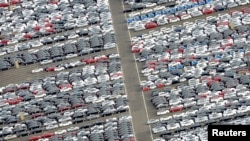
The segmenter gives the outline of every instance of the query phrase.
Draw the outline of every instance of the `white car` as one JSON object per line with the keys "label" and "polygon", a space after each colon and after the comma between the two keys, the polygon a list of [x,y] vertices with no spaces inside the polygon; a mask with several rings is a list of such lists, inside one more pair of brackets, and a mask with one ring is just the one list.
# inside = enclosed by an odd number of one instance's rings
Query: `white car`
{"label": "white car", "polygon": [[223,117],[228,117],[236,115],[237,111],[236,109],[228,109],[223,112]]}
{"label": "white car", "polygon": [[14,135],[8,135],[4,137],[4,140],[9,140],[17,138],[17,135],[13,134]]}
{"label": "white car", "polygon": [[104,49],[108,49],[115,48],[116,47],[116,43],[107,43],[104,45]]}
{"label": "white car", "polygon": [[186,14],[181,16],[181,20],[184,20],[192,18],[190,14]]}
{"label": "white car", "polygon": [[246,113],[250,111],[250,106],[242,106],[238,108],[237,113]]}
{"label": "white car", "polygon": [[35,53],[39,51],[38,49],[29,49],[28,52],[31,53]]}
{"label": "white car", "polygon": [[77,127],[71,127],[66,130],[69,132],[79,130],[80,128],[76,126]]}
{"label": "white car", "polygon": [[209,114],[209,119],[220,119],[222,117],[222,113],[213,113]]}
{"label": "white car", "polygon": [[155,3],[146,3],[145,6],[148,7],[152,7],[158,5]]}
{"label": "white car", "polygon": [[42,65],[49,64],[53,62],[53,60],[43,60],[45,61],[41,61],[40,64]]}
{"label": "white car", "polygon": [[158,127],[152,128],[153,133],[155,134],[163,132],[167,130],[166,127],[162,126],[160,127]]}
{"label": "white car", "polygon": [[62,127],[74,124],[71,122],[73,121],[65,121],[67,122],[63,122],[59,123],[59,126]]}
{"label": "white car", "polygon": [[180,21],[180,18],[176,17],[173,17],[169,19],[169,23],[172,23]]}
{"label": "white car", "polygon": [[0,54],[0,56],[2,56],[8,53],[5,52],[7,51],[2,51],[1,49]]}
{"label": "white car", "polygon": [[134,26],[134,31],[138,31],[145,30],[146,29],[144,25],[143,24],[139,24]]}
{"label": "white car", "polygon": [[240,5],[245,5],[249,4],[249,0],[236,0],[236,2]]}
{"label": "white car", "polygon": [[119,54],[111,54],[107,57],[112,58],[120,58]]}
{"label": "white car", "polygon": [[66,55],[66,57],[67,59],[77,57],[79,55],[77,54],[70,54]]}
{"label": "white car", "polygon": [[192,119],[185,119],[180,122],[180,123],[182,127],[185,127],[190,126],[195,123],[194,122]]}
{"label": "white car", "polygon": [[57,67],[56,66],[55,71],[61,71],[65,69],[64,67]]}
{"label": "white car", "polygon": [[168,20],[164,18],[160,19],[158,19],[157,22],[158,25],[166,25],[168,22]]}
{"label": "white car", "polygon": [[174,130],[178,128],[180,128],[180,124],[178,123],[171,123],[167,124],[167,130]]}
{"label": "white car", "polygon": [[58,128],[58,125],[56,124],[50,124],[45,127],[46,130],[50,130],[53,129]]}
{"label": "white car", "polygon": [[47,96],[47,94],[45,93],[39,93],[34,95],[36,99],[37,98],[42,98]]}
{"label": "white car", "polygon": [[164,115],[169,113],[169,110],[167,109],[161,109],[157,111],[157,115],[159,116],[160,115]]}
{"label": "white car", "polygon": [[200,11],[194,11],[189,14],[193,17],[195,17],[200,16],[204,14]]}
{"label": "white car", "polygon": [[208,117],[206,116],[199,116],[195,118],[195,122],[198,123],[202,123],[207,121],[208,119]]}
{"label": "white car", "polygon": [[246,25],[250,24],[250,16],[245,16],[247,17],[242,18],[242,22],[245,26]]}
{"label": "white car", "polygon": [[62,130],[58,130],[54,132],[56,136],[57,135],[63,134],[67,132],[68,131],[64,129]]}
{"label": "white car", "polygon": [[42,68],[35,68],[37,69],[33,69],[32,72],[32,73],[36,73],[44,71],[44,69]]}

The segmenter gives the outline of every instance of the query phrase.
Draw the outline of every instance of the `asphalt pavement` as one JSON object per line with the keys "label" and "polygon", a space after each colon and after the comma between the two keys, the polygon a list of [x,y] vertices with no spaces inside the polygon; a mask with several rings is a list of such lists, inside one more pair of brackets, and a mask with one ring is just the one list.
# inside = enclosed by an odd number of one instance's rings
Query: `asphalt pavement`
{"label": "asphalt pavement", "polygon": [[144,102],[143,94],[138,86],[140,82],[139,80],[138,71],[137,65],[135,61],[134,56],[131,52],[129,47],[131,42],[130,41],[130,36],[128,30],[127,32],[127,27],[125,14],[123,14],[123,7],[122,0],[110,0],[110,8],[111,10],[114,27],[117,40],[118,48],[118,54],[119,52],[121,58],[122,70],[125,83],[126,91],[128,96],[131,115],[132,115],[132,119],[135,135],[137,141],[151,141],[152,139],[152,134],[150,128],[146,123],[148,119],[148,115],[146,109],[145,100]]}

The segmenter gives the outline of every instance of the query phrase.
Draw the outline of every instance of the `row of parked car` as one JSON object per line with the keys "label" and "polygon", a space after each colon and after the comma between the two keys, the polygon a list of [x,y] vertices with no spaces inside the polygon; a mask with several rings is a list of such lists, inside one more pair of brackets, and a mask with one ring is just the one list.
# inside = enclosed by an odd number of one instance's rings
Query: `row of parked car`
{"label": "row of parked car", "polygon": [[[211,85],[207,86],[207,82],[203,83],[199,83],[199,79],[195,86],[193,85],[186,86],[184,87],[178,86],[178,89],[162,91],[163,92],[155,91],[153,92],[151,101],[155,107],[155,108],[158,109],[157,115],[166,114],[170,112],[175,112],[176,106],[179,107],[179,110],[185,109],[189,109],[190,107],[198,105],[202,105],[206,103],[214,103],[223,100],[227,101],[229,99],[237,100],[244,99],[244,98],[248,99],[249,95],[249,93],[247,92],[243,92],[249,88],[243,84],[238,83],[236,82],[237,86],[233,86],[229,88],[225,88],[222,83],[220,86],[221,82],[222,81],[211,80],[215,82],[212,82],[212,84],[210,80],[208,80]],[[218,90],[214,90],[210,91],[210,87],[219,87],[222,89]],[[243,78],[249,78],[249,76],[244,76],[244,75],[240,77]],[[234,81],[231,77],[230,79]],[[189,80],[193,80],[195,79],[191,79]]]}
{"label": "row of parked car", "polygon": [[[0,91],[2,95],[1,97],[5,97],[5,93],[7,97],[11,97],[11,94],[8,94],[13,92],[14,94],[20,90],[28,90],[32,93],[33,93],[37,94],[38,92],[43,93],[53,94],[59,92],[61,88],[62,90],[60,91],[66,91],[70,89],[64,90],[64,87],[68,88],[68,87],[73,89],[76,88],[84,87],[93,85],[93,86],[98,84],[101,85],[106,82],[113,81],[114,81],[114,83],[118,82],[119,83],[122,76],[121,70],[120,61],[115,58],[116,59],[109,59],[108,61],[104,62],[98,62],[94,65],[87,65],[85,66],[81,69],[73,69],[72,71],[68,72],[61,72],[54,76],[49,76],[43,79],[33,80],[35,81],[29,82],[25,82],[18,84],[10,84],[4,87],[1,87]],[[51,88],[53,83],[55,87],[53,91],[49,91],[49,90],[46,86],[47,83]],[[64,85],[67,84],[69,85]]]}
{"label": "row of parked car", "polygon": [[[237,90],[231,89],[233,90],[216,91],[220,94],[206,95],[206,92],[197,96],[199,97],[194,104],[193,101],[194,97],[188,98],[183,99],[183,102],[187,102],[188,106],[186,107],[186,111],[180,113],[179,111],[184,109],[182,102],[178,103],[178,102],[173,105],[164,105],[170,107],[170,112],[179,112],[170,116],[161,117],[160,120],[150,120],[149,123],[155,123],[160,122],[160,125],[154,126],[153,131],[155,133],[161,133],[166,132],[163,134],[172,134],[173,131],[188,130],[186,129],[202,126],[205,124],[220,123],[225,121],[229,121],[235,118],[240,117],[248,117],[250,109],[249,110],[250,102],[248,94],[244,95],[242,89]],[[181,97],[175,96],[175,92],[179,90],[175,89],[177,90],[172,90],[173,92],[169,94],[172,97],[165,97],[163,92],[157,94],[162,94],[161,97],[162,99],[166,98],[170,102],[176,102]],[[185,87],[179,91],[184,91],[185,88],[190,89],[189,85]],[[234,92],[234,91],[238,91],[237,95],[230,94]],[[241,87],[245,87],[242,84]],[[164,93],[167,95],[168,93]]]}
{"label": "row of parked car", "polygon": [[190,0],[144,0],[135,2],[132,0],[124,0],[124,4],[127,5],[124,7],[126,7],[123,12],[125,13],[129,13],[131,12],[140,10],[148,8],[157,6],[158,5],[165,5],[167,7],[173,7],[179,4],[186,3],[188,3],[186,2]]}
{"label": "row of parked car", "polygon": [[[207,125],[214,124],[249,124],[249,113],[250,109],[249,90],[249,43],[250,39],[249,16],[249,8],[245,7],[237,10],[231,10],[225,14],[218,14],[218,16],[207,16],[206,19],[198,19],[193,22],[184,22],[183,25],[173,25],[172,28],[161,28],[161,31],[152,30],[147,34],[142,34],[132,38],[131,48],[131,52],[136,54],[136,60],[143,63],[142,75],[144,76],[140,85],[143,91],[147,91],[152,90],[151,102],[157,111],[158,119],[152,119],[148,121],[154,134],[159,134],[162,138],[157,138],[153,141],[183,140],[194,141],[207,141]],[[201,6],[195,6],[195,8],[187,9],[181,5],[169,8],[159,7],[149,10],[145,9],[140,12],[133,12],[127,20],[129,28],[134,29],[134,23],[141,23],[143,29],[153,28],[159,25],[156,16],[160,19],[167,16],[165,24],[169,23],[168,15],[172,14],[180,20],[182,15],[189,14],[188,18],[197,17],[190,14],[198,11],[196,15],[204,15],[203,9],[210,11],[207,14],[223,10],[241,5],[248,5],[249,1],[235,1],[209,1],[209,3]],[[192,3],[201,3],[206,1],[193,0]],[[163,88],[168,85],[172,88]],[[172,84],[175,84],[176,88],[173,88]],[[149,23],[153,26],[145,25]]]}
{"label": "row of parked car", "polygon": [[112,60],[119,59],[119,54],[109,54],[107,55],[99,55],[92,57],[84,57],[84,58],[79,60],[73,59],[65,63],[62,63],[51,66],[45,67],[36,68],[31,71],[32,73],[47,72],[61,71],[63,70],[70,69],[81,66],[89,64],[96,64],[94,63],[109,61],[109,59]]}
{"label": "row of parked car", "polygon": [[[62,127],[92,119],[96,119],[102,116],[113,115],[123,112],[127,112],[129,108],[127,98],[125,94],[124,85],[122,77],[121,68],[118,54],[111,54],[102,61],[100,61],[101,57],[96,56],[95,58],[97,62],[87,65],[80,69],[73,69],[69,72],[60,72],[53,76],[49,76],[44,78],[18,84],[10,84],[0,89],[1,97],[0,108],[1,106],[1,116],[0,120],[2,125],[9,125],[21,123],[26,124],[27,130],[20,130],[21,136],[32,134],[43,131]],[[25,118],[33,120],[25,121],[27,120],[21,121],[20,111]],[[12,136],[7,131],[2,133],[2,137]]]}
{"label": "row of parked car", "polygon": [[[112,23],[107,24],[109,25],[103,26],[96,25],[74,31],[68,31],[63,34],[59,35],[42,37],[41,39],[37,40],[33,40],[29,41],[26,43],[19,43],[14,46],[10,46],[1,48],[1,53],[0,55],[2,56],[6,54],[15,52],[27,50],[31,49],[31,51],[36,50],[40,47],[43,46],[51,46],[51,44],[59,43],[64,44],[64,42],[68,40],[68,41],[75,42],[80,39],[89,40],[93,45],[90,46],[97,46],[101,44],[102,45],[108,46],[107,42],[108,44],[109,42],[113,43],[114,42],[113,27],[111,24]],[[100,39],[98,40],[96,40],[97,36],[96,34],[98,34]]]}
{"label": "row of parked car", "polygon": [[14,139],[22,136],[22,134],[19,134],[17,131],[23,130],[23,133],[26,132],[32,136],[29,137],[29,141],[59,141],[76,141],[80,140],[89,141],[115,140],[128,141],[135,141],[135,138],[134,138],[131,120],[131,116],[120,116],[122,117],[114,118],[109,118],[104,121],[97,121],[91,124],[84,124],[81,126],[72,126],[65,129],[54,131],[56,132],[45,132],[41,134],[41,133],[37,135],[32,135],[26,130],[27,128],[25,123],[16,124],[11,127],[4,127],[2,128],[2,132],[12,132],[17,134],[10,134],[6,137],[3,139]]}
{"label": "row of parked car", "polygon": [[0,30],[2,34],[1,45],[4,45],[16,43],[35,38],[39,38],[39,37],[57,33],[64,31],[80,28],[94,24],[99,23],[103,25],[106,25],[111,22],[111,20],[109,8],[108,1],[81,0],[80,1],[76,0],[71,1],[65,0],[58,1],[55,3],[51,3],[46,0],[34,1],[25,0],[20,3],[14,6],[13,7],[13,11],[9,11],[7,7],[1,10],[1,16],[0,20],[1,26]]}
{"label": "row of parked car", "polygon": [[56,44],[52,46],[47,46],[43,48],[39,49],[33,49],[32,52],[25,52],[17,53],[14,55],[5,56],[1,59],[0,60],[0,64],[2,64],[0,68],[0,70],[7,70],[13,67],[16,60],[21,65],[26,65],[33,64],[39,62],[43,65],[46,64],[54,62],[62,61],[63,60],[85,55],[95,52],[97,52],[108,49],[115,48],[116,46],[116,41],[114,33],[110,32],[103,35],[104,36],[97,34],[92,35],[89,39],[84,38],[80,38],[77,40],[73,41],[69,41],[65,43],[60,44]]}
{"label": "row of parked car", "polygon": [[188,79],[195,77],[200,77],[207,74],[214,75],[217,73],[222,73],[227,70],[246,67],[249,63],[248,57],[249,26],[243,25],[241,21],[250,14],[244,14],[241,12],[234,11],[232,16],[229,14],[222,14],[217,17],[209,16],[207,20],[197,19],[195,23],[187,22],[182,26],[180,25],[176,25],[171,28],[162,28],[161,31],[155,31],[132,38],[131,51],[138,54],[137,61],[145,63],[143,70],[141,71],[147,79],[141,82],[141,86],[145,91],[166,85],[185,81]]}
{"label": "row of parked car", "polygon": [[[163,137],[161,138],[156,139],[155,141],[166,141],[164,140],[173,141],[189,140],[196,141],[206,141],[208,140],[207,136],[208,138],[207,130],[207,126],[203,126],[205,127],[200,127],[186,131],[182,131],[178,133],[174,134],[170,136],[171,135],[163,135]],[[248,125],[250,121],[250,118],[248,117],[244,117],[242,118],[237,118],[233,120],[229,121],[222,122],[219,124],[232,125]]]}
{"label": "row of parked car", "polygon": [[[235,2],[233,6],[230,7],[226,6],[232,3],[228,2],[222,2],[224,1],[216,2],[212,1],[208,3],[203,2],[205,3],[201,3],[201,6],[195,2],[196,3],[185,5],[187,6],[180,6],[170,9],[169,8],[165,9],[164,6],[159,6],[153,9],[147,9],[142,11],[138,13],[133,13],[129,16],[132,16],[127,19],[128,27],[128,29],[132,29],[135,31],[139,31],[141,30],[148,29],[156,27],[160,25],[165,25],[169,23],[172,23],[180,21],[180,20],[184,20],[196,17],[198,16],[212,14],[212,13],[225,10],[229,8],[236,7],[239,5],[244,5],[249,4],[249,0],[243,3]],[[153,24],[151,23],[155,23],[154,26],[150,26],[147,24]],[[249,9],[248,12],[249,14]]]}

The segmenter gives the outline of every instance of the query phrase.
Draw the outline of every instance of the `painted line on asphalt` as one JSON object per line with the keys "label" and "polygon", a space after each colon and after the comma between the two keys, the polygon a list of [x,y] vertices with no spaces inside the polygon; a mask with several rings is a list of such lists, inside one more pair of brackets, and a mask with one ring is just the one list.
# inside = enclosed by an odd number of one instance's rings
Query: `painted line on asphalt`
{"label": "painted line on asphalt", "polygon": [[[142,96],[145,110],[147,119],[148,122],[149,120],[148,111],[147,110],[147,106],[145,98],[144,93],[145,92],[141,91]],[[139,82],[141,82],[140,76],[139,73],[140,75],[138,67],[136,60],[135,54],[133,52],[133,56],[137,72],[137,77],[138,75]],[[153,137],[151,127],[152,126],[148,125],[150,133],[150,134],[152,141],[154,140]],[[129,30],[130,29],[127,29],[130,40],[131,40],[131,34]],[[123,10],[125,10],[123,0],[122,3]],[[127,19],[127,15],[125,12],[124,17],[125,15],[125,19]],[[128,23],[125,21],[127,25],[128,28]],[[145,124],[147,124],[146,122]]]}

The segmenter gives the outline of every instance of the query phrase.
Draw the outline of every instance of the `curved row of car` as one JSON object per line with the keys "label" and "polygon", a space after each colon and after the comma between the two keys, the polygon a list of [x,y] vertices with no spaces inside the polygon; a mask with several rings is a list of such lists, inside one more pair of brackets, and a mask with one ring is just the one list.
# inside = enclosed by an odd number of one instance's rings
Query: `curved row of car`
{"label": "curved row of car", "polygon": [[[153,22],[157,23],[157,25],[165,25],[169,23],[172,23],[177,22],[181,20],[184,20],[197,17],[198,16],[212,14],[212,13],[224,10],[225,10],[228,8],[224,5],[228,3],[221,2],[219,3],[209,2],[209,3],[203,6],[203,5],[199,7],[199,5],[194,5],[196,6],[192,8],[185,11],[186,10],[174,11],[176,10],[167,9],[163,9],[163,7],[155,8],[155,10],[149,9],[151,10],[146,10],[140,14],[132,14],[138,16],[135,16],[128,18],[127,23],[128,21],[128,29],[133,29],[134,31],[138,31],[146,29],[150,29],[146,26],[148,23]],[[236,2],[235,3],[234,7],[236,7],[238,6]],[[244,5],[249,3],[250,2],[245,2]]]}
{"label": "curved row of car", "polygon": [[41,1],[31,1],[25,0],[18,4],[13,7],[13,13],[9,12],[6,8],[2,10],[2,16],[0,20],[1,26],[1,33],[4,33],[5,36],[1,39],[1,44],[3,45],[21,42],[22,41],[40,37],[73,29],[83,27],[94,24],[99,23],[105,24],[111,21],[109,7],[107,1],[99,1],[97,2],[93,0],[89,1],[86,0],[82,1],[78,1],[74,0],[70,2],[68,0],[58,1],[55,3],[49,3],[45,0]]}

